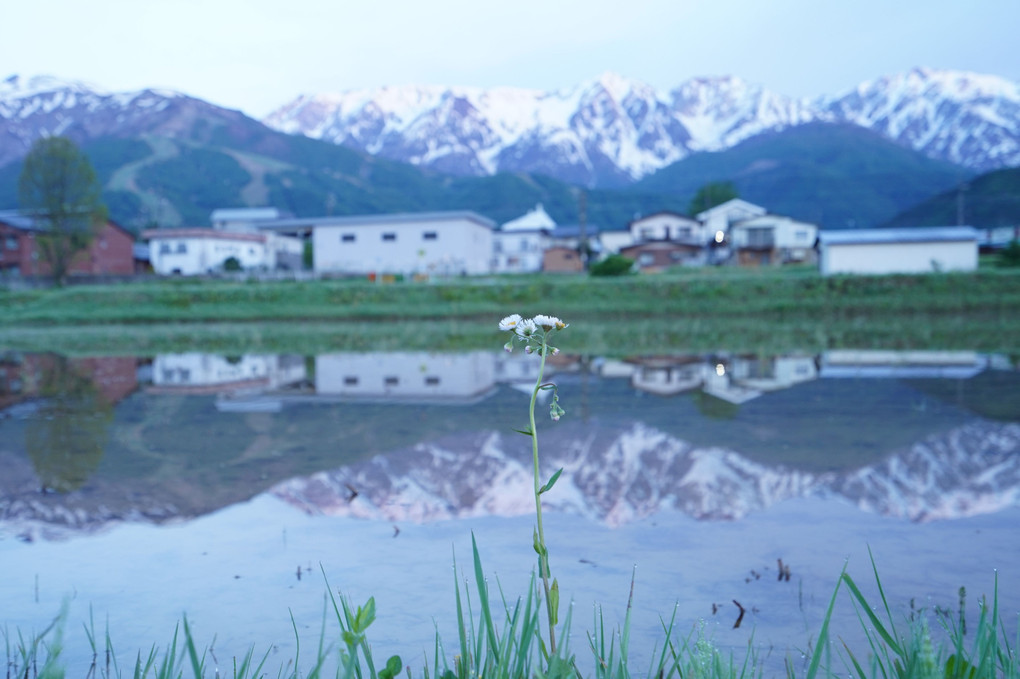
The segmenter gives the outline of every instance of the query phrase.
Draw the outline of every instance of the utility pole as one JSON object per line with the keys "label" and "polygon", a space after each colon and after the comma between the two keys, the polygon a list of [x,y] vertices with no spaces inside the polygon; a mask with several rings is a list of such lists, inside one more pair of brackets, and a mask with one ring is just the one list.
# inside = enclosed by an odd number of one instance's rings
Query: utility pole
{"label": "utility pole", "polygon": [[965,194],[969,189],[969,185],[965,182],[958,187],[957,198],[957,226],[963,226],[966,224],[965,219]]}
{"label": "utility pole", "polygon": [[581,258],[583,270],[587,270],[588,266],[588,254],[589,250],[587,240],[586,215],[586,190],[580,189],[578,197],[579,205],[579,254]]}

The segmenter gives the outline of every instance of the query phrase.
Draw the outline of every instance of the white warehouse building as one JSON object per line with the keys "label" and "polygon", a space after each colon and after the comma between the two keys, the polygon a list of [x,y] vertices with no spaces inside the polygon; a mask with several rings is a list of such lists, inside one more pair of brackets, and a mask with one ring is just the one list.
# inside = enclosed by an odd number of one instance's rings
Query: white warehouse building
{"label": "white warehouse building", "polygon": [[973,227],[925,227],[823,231],[819,233],[820,252],[819,257],[821,275],[846,274],[918,273],[948,271],[975,271],[978,264],[978,233]]}
{"label": "white warehouse building", "polygon": [[474,275],[490,273],[492,268],[494,222],[476,213],[465,211],[375,215],[347,217],[328,217],[303,220],[312,232],[314,270],[319,273],[366,274],[385,274]]}

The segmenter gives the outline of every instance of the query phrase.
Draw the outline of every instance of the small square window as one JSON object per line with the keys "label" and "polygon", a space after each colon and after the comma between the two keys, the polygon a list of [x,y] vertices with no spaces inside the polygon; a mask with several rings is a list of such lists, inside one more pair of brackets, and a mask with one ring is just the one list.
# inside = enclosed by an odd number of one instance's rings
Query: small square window
{"label": "small square window", "polygon": [[187,246],[185,243],[181,242],[182,243],[178,243],[176,249],[177,253],[186,253],[187,251]]}
{"label": "small square window", "polygon": [[387,232],[382,234],[382,241],[391,242],[396,240],[396,233],[391,232]]}
{"label": "small square window", "polygon": [[341,238],[341,242],[349,243],[350,242],[355,242],[356,239],[355,234],[342,234]]}
{"label": "small square window", "polygon": [[423,240],[437,240],[438,236],[437,232],[433,231],[423,232]]}
{"label": "small square window", "polygon": [[395,376],[387,376],[384,380],[385,386],[395,386],[399,384],[399,378]]}
{"label": "small square window", "polygon": [[429,386],[436,386],[440,384],[440,377],[436,376],[427,376],[425,379],[425,384]]}
{"label": "small square window", "polygon": [[344,386],[354,386],[358,385],[359,381],[358,376],[344,376]]}

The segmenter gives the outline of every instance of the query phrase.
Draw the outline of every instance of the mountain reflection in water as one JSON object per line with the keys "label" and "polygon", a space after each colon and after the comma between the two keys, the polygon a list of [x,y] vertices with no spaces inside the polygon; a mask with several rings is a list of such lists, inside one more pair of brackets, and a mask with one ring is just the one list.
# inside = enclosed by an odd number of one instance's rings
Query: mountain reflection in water
{"label": "mountain reflection in water", "polygon": [[[0,397],[0,457],[8,471],[0,482],[0,532],[32,539],[91,532],[122,521],[160,522],[205,514],[267,491],[308,513],[416,522],[484,515],[513,516],[533,512],[530,442],[511,431],[522,426],[539,362],[521,353],[341,353],[318,356],[174,354],[145,359],[67,359],[45,355],[4,355]],[[546,501],[549,506],[617,526],[670,508],[700,519],[736,519],[792,498],[829,498],[874,512],[923,522],[997,511],[1020,500],[1020,375],[1007,358],[966,352],[907,352],[839,351],[816,356],[654,356],[624,360],[559,356],[551,358],[548,377],[557,382],[568,416],[560,423],[543,422],[539,429],[546,475],[563,466],[564,475]],[[68,425],[88,437],[66,437]]]}

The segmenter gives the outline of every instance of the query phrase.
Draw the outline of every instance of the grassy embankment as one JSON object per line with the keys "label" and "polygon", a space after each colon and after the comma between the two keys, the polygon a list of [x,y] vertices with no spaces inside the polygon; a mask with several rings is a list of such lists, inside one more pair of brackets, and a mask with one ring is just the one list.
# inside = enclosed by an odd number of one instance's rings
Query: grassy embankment
{"label": "grassy embankment", "polygon": [[197,349],[212,351],[284,351],[311,354],[337,350],[490,348],[496,321],[505,313],[554,313],[571,321],[579,352],[609,354],[723,350],[757,352],[819,351],[831,348],[948,349],[1015,352],[1020,340],[1020,272],[1002,270],[963,274],[823,278],[811,271],[761,271],[705,270],[680,274],[603,279],[546,276],[456,280],[425,284],[372,284],[365,281],[264,282],[165,280],[117,286],[78,286],[51,290],[0,291],[0,348],[52,350],[70,354],[137,353]]}

